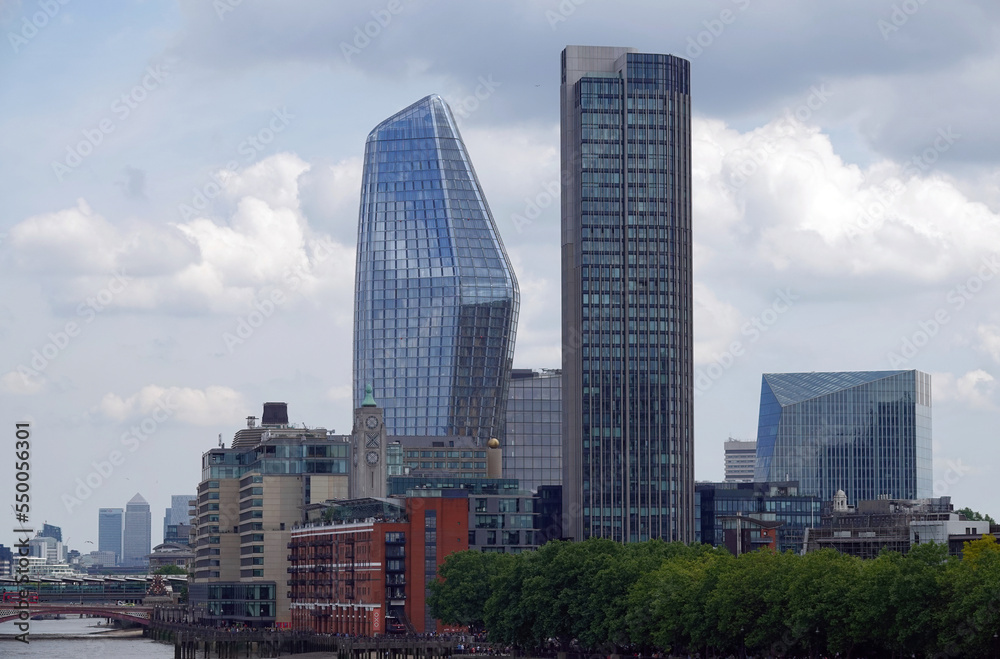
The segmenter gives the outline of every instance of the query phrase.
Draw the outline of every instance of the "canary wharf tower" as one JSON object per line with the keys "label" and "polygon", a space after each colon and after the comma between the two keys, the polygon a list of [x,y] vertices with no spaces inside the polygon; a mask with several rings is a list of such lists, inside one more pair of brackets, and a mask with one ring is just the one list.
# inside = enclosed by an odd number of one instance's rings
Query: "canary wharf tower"
{"label": "canary wharf tower", "polygon": [[482,190],[450,109],[440,96],[428,96],[383,121],[367,136],[360,210],[355,291],[353,396],[355,408],[361,405],[367,384],[371,384],[389,435],[470,436],[482,441],[501,436],[515,337],[519,301],[517,283]]}
{"label": "canary wharf tower", "polygon": [[562,53],[561,117],[562,207],[563,464],[564,534],[574,538],[605,537],[624,542],[652,539],[694,540],[692,250],[691,187],[690,62],[671,55],[639,53],[630,48],[569,46]]}

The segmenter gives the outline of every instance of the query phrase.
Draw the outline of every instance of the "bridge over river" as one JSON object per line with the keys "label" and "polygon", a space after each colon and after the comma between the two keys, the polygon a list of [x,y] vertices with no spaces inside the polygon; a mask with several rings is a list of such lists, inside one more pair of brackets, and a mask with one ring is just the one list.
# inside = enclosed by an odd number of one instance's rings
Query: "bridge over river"
{"label": "bridge over river", "polygon": [[150,625],[153,607],[147,606],[109,604],[76,603],[31,603],[25,608],[20,608],[16,603],[0,603],[0,623],[21,619],[22,611],[27,611],[31,617],[43,615],[73,615],[80,614],[106,618],[136,623],[146,626]]}

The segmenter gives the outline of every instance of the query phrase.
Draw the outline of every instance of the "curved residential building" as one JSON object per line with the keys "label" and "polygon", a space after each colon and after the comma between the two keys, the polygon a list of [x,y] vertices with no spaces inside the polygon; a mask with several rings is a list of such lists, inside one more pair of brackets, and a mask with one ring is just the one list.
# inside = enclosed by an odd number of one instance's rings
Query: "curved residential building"
{"label": "curved residential building", "polygon": [[432,94],[378,124],[367,138],[360,208],[356,278],[354,343],[354,405],[359,408],[369,382],[383,410],[388,435],[471,436],[482,442],[501,435],[514,345],[519,299],[517,283],[482,190],[450,110],[441,97]]}

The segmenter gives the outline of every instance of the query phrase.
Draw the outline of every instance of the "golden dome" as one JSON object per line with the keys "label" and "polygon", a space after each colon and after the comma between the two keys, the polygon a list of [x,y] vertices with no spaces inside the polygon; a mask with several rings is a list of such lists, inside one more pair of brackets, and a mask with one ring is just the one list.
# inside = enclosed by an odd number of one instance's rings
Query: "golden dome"
{"label": "golden dome", "polygon": [[491,438],[488,442],[488,447],[494,449],[499,448],[500,444],[499,440],[495,438]]}

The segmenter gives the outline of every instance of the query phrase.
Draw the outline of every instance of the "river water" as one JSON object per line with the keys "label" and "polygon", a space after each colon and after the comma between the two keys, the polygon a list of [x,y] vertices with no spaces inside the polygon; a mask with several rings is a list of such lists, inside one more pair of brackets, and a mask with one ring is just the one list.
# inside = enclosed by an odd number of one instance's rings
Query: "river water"
{"label": "river water", "polygon": [[[103,619],[70,617],[62,620],[31,620],[29,637],[30,643],[26,644],[5,638],[0,639],[0,657],[36,657],[48,659],[172,659],[174,655],[174,646],[141,638],[101,638],[108,627],[96,626]],[[0,635],[11,635],[20,633],[13,622],[0,624]],[[51,638],[55,635],[72,636],[74,638]]]}

